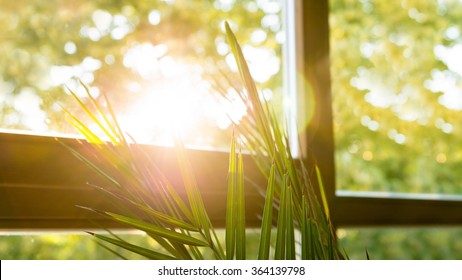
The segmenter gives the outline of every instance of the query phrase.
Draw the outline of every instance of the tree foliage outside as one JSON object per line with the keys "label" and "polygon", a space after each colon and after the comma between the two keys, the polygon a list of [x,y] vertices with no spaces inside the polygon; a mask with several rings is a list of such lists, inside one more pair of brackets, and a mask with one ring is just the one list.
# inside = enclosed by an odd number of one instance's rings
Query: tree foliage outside
{"label": "tree foliage outside", "polygon": [[[78,92],[76,78],[88,84],[96,97],[100,91],[108,93],[121,114],[130,115],[129,104],[135,104],[144,95],[161,95],[166,89],[152,88],[151,84],[163,84],[165,80],[182,81],[180,89],[198,86],[201,90],[183,99],[201,116],[187,133],[192,144],[228,146],[230,125],[223,120],[230,105],[221,103],[210,94],[213,90],[206,80],[220,75],[231,66],[228,58],[230,52],[221,28],[224,20],[229,20],[244,42],[244,49],[251,57],[250,65],[263,64],[269,71],[257,78],[265,98],[282,103],[282,69],[281,46],[283,38],[280,1],[262,0],[251,1],[237,0],[89,1],[8,1],[0,0],[0,49],[3,54],[0,59],[0,123],[2,128],[58,132],[73,132],[72,128],[63,123],[61,106],[70,108],[75,101],[61,87],[65,84]],[[331,66],[338,189],[345,190],[461,194],[460,172],[454,172],[462,167],[462,153],[457,144],[462,132],[457,122],[462,105],[462,68],[461,27],[462,5],[456,0],[427,1],[413,0],[392,1],[376,0],[330,0]],[[437,237],[441,242],[438,246],[448,248],[457,242],[458,231],[446,231],[440,234],[415,230],[413,242],[419,245],[404,247],[410,249],[386,253],[390,247],[382,242],[387,237],[398,247],[409,242],[395,231],[366,231],[367,237],[354,230],[347,230],[340,237],[348,252],[352,247],[363,252],[366,247],[374,258],[459,258],[452,249],[442,250],[432,249]],[[4,258],[54,258],[32,254],[23,246],[31,237],[3,237],[0,244],[17,250]],[[85,246],[84,252],[92,252],[94,244],[80,236],[69,238],[68,243],[47,240],[65,248]],[[154,134],[162,134],[166,128],[153,125],[150,134],[141,136],[152,140]],[[203,103],[216,104],[220,109],[203,112]],[[70,254],[64,258],[107,258],[105,254],[94,257]],[[152,65],[144,66],[143,60],[152,60]],[[236,118],[242,117],[242,113],[236,113]]]}
{"label": "tree foliage outside", "polygon": [[[461,177],[462,151],[459,144],[462,134],[459,120],[462,108],[462,43],[460,19],[462,15],[461,1],[446,0],[436,1],[406,0],[398,1],[368,0],[331,0],[330,5],[331,71],[334,113],[334,129],[336,144],[336,154],[337,190],[415,193],[432,193],[452,195],[462,195]],[[460,259],[460,228],[382,228],[342,229],[338,230],[340,242],[352,259],[365,259],[363,250],[367,249],[371,257],[377,259]]]}
{"label": "tree foliage outside", "polygon": [[[267,98],[280,99],[282,79],[281,45],[283,41],[280,1],[229,1],[217,0],[189,1],[185,0],[165,1],[72,1],[53,0],[49,1],[2,1],[1,20],[0,49],[4,54],[0,66],[0,122],[2,128],[31,130],[39,132],[74,132],[73,128],[63,121],[62,107],[69,108],[76,107],[74,101],[63,88],[63,84],[84,97],[84,89],[78,87],[79,80],[88,85],[96,99],[103,92],[110,96],[121,121],[140,142],[162,143],[170,141],[158,135],[169,134],[172,126],[181,126],[184,139],[190,144],[205,146],[228,147],[231,123],[228,118],[229,113],[235,118],[241,118],[244,112],[237,110],[229,111],[235,104],[227,103],[213,95],[213,86],[206,81],[229,72],[230,65],[237,72],[224,33],[224,21],[228,20],[246,41],[244,50],[250,58],[249,63],[260,68],[254,74]],[[236,93],[230,92],[230,101],[235,100]]]}
{"label": "tree foliage outside", "polygon": [[462,6],[460,2],[451,0],[435,1],[405,0],[401,1],[368,1],[333,0],[330,7],[332,82],[333,87],[338,189],[349,190],[418,193],[462,194],[461,178],[462,151],[458,145],[462,132],[459,122],[462,105],[462,67],[462,43],[460,19],[462,15]]}
{"label": "tree foliage outside", "polygon": [[338,234],[341,246],[345,249],[350,259],[361,260],[366,260],[365,250],[372,260],[391,260],[395,259],[400,260],[458,260],[462,259],[462,228],[458,227],[430,227],[426,228],[400,227],[364,228],[342,229],[338,230]]}
{"label": "tree foliage outside", "polygon": [[[21,235],[4,235],[0,236],[0,258],[4,260],[66,260],[70,259],[81,260],[95,259],[102,260],[106,259],[109,260],[114,259],[114,254],[102,248],[99,244],[95,242],[92,236],[85,234],[56,234]],[[121,236],[127,240],[153,246],[145,235],[127,233]],[[127,255],[132,259],[138,259],[140,258],[136,253]],[[121,253],[122,250],[114,249]]]}

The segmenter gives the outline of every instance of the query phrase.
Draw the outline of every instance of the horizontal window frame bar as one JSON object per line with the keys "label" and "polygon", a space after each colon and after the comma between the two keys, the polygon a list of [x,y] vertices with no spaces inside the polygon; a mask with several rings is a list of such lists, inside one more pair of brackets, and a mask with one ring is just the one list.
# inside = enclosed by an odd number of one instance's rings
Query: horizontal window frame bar
{"label": "horizontal window frame bar", "polygon": [[[78,139],[4,133],[0,133],[0,231],[63,229],[98,228],[98,224],[114,228],[125,228],[118,224],[104,219],[92,212],[76,207],[80,205],[109,211],[116,210],[104,194],[90,185],[107,186],[108,184],[104,179],[84,163],[78,159],[59,142],[63,142],[77,150],[83,151],[88,142]],[[193,168],[199,188],[203,194],[203,200],[212,221],[218,227],[225,226],[226,208],[227,180],[229,153],[220,151],[185,150]],[[257,167],[250,155],[243,155],[246,177],[251,178],[252,184],[247,184],[246,205],[247,225],[258,226],[263,205],[263,194],[255,186],[266,186],[266,180]],[[174,148],[136,144],[145,150],[186,202],[186,195],[183,190],[183,184],[180,174]]]}
{"label": "horizontal window frame bar", "polygon": [[462,225],[462,201],[452,200],[419,199],[363,197],[355,196],[336,196],[331,202],[331,215],[333,223],[338,227],[377,226],[424,226],[447,225]]}

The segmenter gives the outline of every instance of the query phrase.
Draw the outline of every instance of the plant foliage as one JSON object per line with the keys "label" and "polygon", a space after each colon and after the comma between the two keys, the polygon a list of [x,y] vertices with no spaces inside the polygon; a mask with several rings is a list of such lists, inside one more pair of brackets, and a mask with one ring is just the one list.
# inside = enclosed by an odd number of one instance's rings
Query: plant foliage
{"label": "plant foliage", "polygon": [[[242,83],[239,95],[248,108],[248,117],[246,121],[236,125],[236,135],[233,135],[229,160],[227,208],[224,247],[209,217],[182,142],[176,141],[175,150],[183,182],[182,192],[186,193],[186,202],[181,197],[178,189],[174,188],[145,152],[127,136],[119,125],[109,102],[105,100],[107,107],[101,106],[91,95],[86,87],[90,102],[86,105],[71,91],[97,128],[105,135],[105,139],[67,110],[71,122],[92,145],[87,146],[90,151],[84,155],[67,146],[70,151],[110,182],[110,186],[94,186],[105,193],[118,207],[119,213],[98,209],[84,208],[130,227],[143,231],[159,245],[155,248],[146,248],[132,244],[113,234],[109,236],[92,233],[102,244],[112,244],[150,259],[204,259],[209,251],[215,259],[246,259],[245,188],[245,177],[240,145],[250,152],[260,170],[267,177],[267,186],[260,186],[265,195],[258,252],[254,259],[342,259],[344,255],[337,249],[336,237],[330,222],[326,199],[318,199],[314,186],[320,186],[319,193],[324,198],[321,175],[317,166],[305,166],[303,162],[292,157],[287,134],[282,128],[270,106],[260,101],[260,96],[237,40],[230,28],[226,23],[227,38],[237,63]],[[319,181],[312,185],[312,179]],[[271,239],[274,231],[276,239]]]}

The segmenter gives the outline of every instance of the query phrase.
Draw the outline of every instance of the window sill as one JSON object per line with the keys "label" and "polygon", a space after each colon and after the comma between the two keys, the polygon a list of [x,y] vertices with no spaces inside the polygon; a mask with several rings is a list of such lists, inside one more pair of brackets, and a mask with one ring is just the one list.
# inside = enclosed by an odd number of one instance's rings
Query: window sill
{"label": "window sill", "polygon": [[[79,205],[107,210],[115,208],[102,193],[89,185],[105,186],[104,180],[82,162],[75,157],[53,137],[4,133],[0,133],[0,231],[67,229],[84,229],[105,227],[118,228],[121,226],[88,211],[75,206]],[[187,152],[194,170],[197,182],[203,194],[203,199],[213,224],[219,227],[225,224],[228,162],[229,154],[225,152],[189,150]],[[155,163],[164,173],[173,185],[178,188],[181,196],[182,182],[173,148],[143,145]],[[259,224],[259,214],[263,205],[263,196],[249,184],[246,195],[247,207],[246,211],[248,226],[255,226]],[[248,155],[244,155],[245,175],[257,184],[266,186],[264,177]],[[59,140],[81,152],[86,144],[81,139],[59,138]]]}

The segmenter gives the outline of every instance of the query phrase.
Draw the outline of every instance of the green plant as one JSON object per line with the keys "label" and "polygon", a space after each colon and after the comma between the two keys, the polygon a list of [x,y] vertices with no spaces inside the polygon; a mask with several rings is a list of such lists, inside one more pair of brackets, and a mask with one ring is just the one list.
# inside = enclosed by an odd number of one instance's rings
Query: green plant
{"label": "green plant", "polygon": [[[292,157],[287,135],[280,125],[270,106],[262,102],[243,55],[235,36],[226,23],[227,38],[238,66],[243,88],[239,97],[248,105],[248,119],[236,126],[236,134],[244,140],[239,144],[237,135],[233,135],[229,161],[227,210],[224,247],[215,229],[204,206],[191,166],[181,141],[176,142],[175,149],[182,176],[187,201],[183,201],[180,195],[143,150],[125,135],[118,123],[110,104],[105,109],[91,96],[86,87],[90,102],[86,104],[71,92],[91,119],[109,140],[105,141],[73,114],[67,111],[72,123],[90,142],[88,153],[83,154],[68,146],[69,150],[110,182],[110,186],[94,186],[109,196],[119,209],[117,213],[98,209],[84,208],[126,225],[146,232],[158,245],[155,249],[143,247],[127,242],[115,234],[108,236],[92,233],[106,249],[108,243],[134,252],[151,259],[204,259],[208,252],[216,259],[246,259],[246,237],[244,197],[245,183],[242,155],[239,145],[247,149],[268,181],[267,186],[260,186],[266,193],[261,225],[261,236],[258,253],[255,257],[259,259],[342,259],[343,255],[338,249],[335,235],[330,220],[319,169],[315,166],[306,166],[303,161]],[[276,234],[275,242],[270,238],[274,227]],[[297,257],[296,246],[300,243],[301,253]],[[313,186],[319,186],[320,201]],[[295,238],[297,230],[301,237],[299,242]],[[318,180],[317,184],[312,184],[313,177]],[[309,176],[313,170],[316,176]]]}

